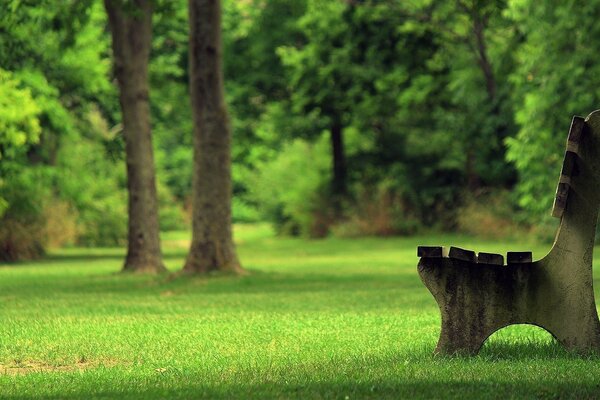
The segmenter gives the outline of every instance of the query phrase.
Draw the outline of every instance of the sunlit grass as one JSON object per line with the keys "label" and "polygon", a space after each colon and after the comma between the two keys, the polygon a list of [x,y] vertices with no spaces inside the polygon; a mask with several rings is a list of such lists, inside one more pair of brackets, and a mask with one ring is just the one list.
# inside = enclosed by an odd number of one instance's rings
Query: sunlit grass
{"label": "sunlit grass", "polygon": [[[600,396],[600,358],[584,359],[562,351],[542,329],[524,326],[507,328],[493,335],[477,358],[448,358],[431,356],[440,327],[438,307],[417,276],[415,248],[418,244],[452,244],[484,251],[533,250],[535,259],[543,256],[550,246],[487,242],[459,236],[308,240],[274,237],[268,225],[236,226],[240,257],[250,275],[239,277],[190,278],[167,275],[153,277],[119,274],[124,249],[65,249],[40,262],[0,267],[0,398],[340,398],[460,397],[468,398],[540,397],[545,398],[588,398]],[[170,232],[163,235],[166,262],[171,272],[181,268],[187,249],[188,233]]]}

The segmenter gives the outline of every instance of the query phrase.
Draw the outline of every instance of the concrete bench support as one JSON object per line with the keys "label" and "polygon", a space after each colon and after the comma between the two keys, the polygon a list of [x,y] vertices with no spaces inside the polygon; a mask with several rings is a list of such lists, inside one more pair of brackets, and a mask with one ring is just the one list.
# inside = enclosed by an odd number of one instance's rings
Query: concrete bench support
{"label": "concrete bench support", "polygon": [[483,252],[477,258],[474,251],[462,249],[443,251],[428,245],[426,252],[419,250],[418,272],[423,282],[438,303],[442,319],[441,333],[435,352],[442,354],[477,354],[486,339],[499,329],[514,324],[531,324],[539,326],[551,333],[566,349],[582,353],[600,352],[600,326],[593,291],[592,258],[596,224],[600,202],[600,111],[595,111],[586,118],[574,117],[567,142],[567,148],[552,213],[561,220],[554,244],[548,255],[537,261],[532,261],[531,252],[508,252],[504,266],[502,256]]}

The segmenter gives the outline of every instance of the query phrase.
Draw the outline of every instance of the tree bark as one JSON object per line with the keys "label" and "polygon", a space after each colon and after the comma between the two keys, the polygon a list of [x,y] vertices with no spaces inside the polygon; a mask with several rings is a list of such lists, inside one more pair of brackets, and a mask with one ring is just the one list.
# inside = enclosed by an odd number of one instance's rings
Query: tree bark
{"label": "tree bark", "polygon": [[205,273],[213,271],[241,272],[242,268],[239,263],[232,237],[231,204],[231,131],[224,96],[222,65],[221,24],[221,0],[189,0],[189,18],[190,24],[189,57],[190,88],[194,127],[194,157],[192,205],[193,211],[193,230],[191,247],[183,271],[194,273]]}
{"label": "tree bark", "polygon": [[137,272],[160,272],[165,270],[162,260],[159,232],[158,205],[150,120],[148,73],[148,66],[151,43],[152,0],[134,0],[131,9],[127,9],[118,0],[104,0],[112,36],[112,43],[114,62],[114,69],[120,92],[119,98],[122,112],[123,132],[125,143],[129,201],[128,206],[129,219],[128,226],[128,250],[123,270]]}
{"label": "tree bark", "polygon": [[493,102],[496,97],[496,81],[491,63],[490,62],[487,52],[487,48],[484,35],[486,24],[485,18],[481,16],[475,16],[473,22],[473,32],[475,39],[478,62],[484,76],[486,84],[486,90],[490,101]]}
{"label": "tree bark", "polygon": [[[472,20],[472,32],[475,43],[474,51],[476,56],[479,67],[483,75],[486,87],[486,91],[491,110],[494,115],[499,115],[499,105],[497,102],[497,84],[492,65],[489,59],[485,37],[485,31],[489,17],[474,5],[472,9],[466,8]],[[475,192],[481,185],[481,178],[477,172],[476,167],[476,154],[473,148],[469,148],[466,155],[467,159],[466,164],[467,186],[471,192]],[[497,134],[499,135],[503,128],[497,127]]]}
{"label": "tree bark", "polygon": [[347,192],[347,170],[345,156],[343,136],[343,128],[341,123],[335,118],[331,128],[331,143],[333,166],[332,187],[332,191],[334,203],[334,208],[339,212],[341,208],[341,203]]}

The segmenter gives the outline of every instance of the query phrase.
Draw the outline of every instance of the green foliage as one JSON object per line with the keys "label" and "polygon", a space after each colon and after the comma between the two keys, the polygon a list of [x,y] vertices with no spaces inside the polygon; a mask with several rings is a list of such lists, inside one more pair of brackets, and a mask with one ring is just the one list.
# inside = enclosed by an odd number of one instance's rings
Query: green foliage
{"label": "green foliage", "polygon": [[329,210],[325,200],[327,190],[329,163],[326,137],[322,136],[318,142],[311,144],[301,139],[297,139],[284,146],[275,158],[261,163],[257,166],[255,174],[251,179],[251,195],[253,200],[260,205],[260,209],[264,216],[276,224],[278,231],[285,233],[299,234],[306,236],[321,236],[325,233],[320,226],[324,217]]}
{"label": "green foliage", "polygon": [[[4,235],[0,241],[1,254],[5,257],[9,253],[6,246],[13,248],[8,257],[16,259],[34,256],[32,249],[41,254],[46,242],[47,222],[56,220],[49,212],[73,212],[65,218],[77,218],[76,241],[86,244],[108,244],[123,243],[126,219],[123,166],[110,157],[108,150],[115,139],[108,122],[113,115],[112,108],[104,101],[114,94],[109,78],[110,61],[107,57],[108,42],[104,30],[105,18],[100,2],[53,2],[45,1],[39,4],[28,2],[10,2],[12,13],[3,13],[0,19],[0,28],[3,32],[0,48],[4,69],[0,70],[0,125],[3,160],[0,166],[1,201],[4,211],[5,229],[12,229],[14,235]],[[20,231],[22,237],[16,241],[13,236]],[[21,195],[14,197],[16,188]],[[28,246],[28,240],[36,244]]]}
{"label": "green foliage", "polygon": [[0,218],[0,261],[16,261],[24,258],[29,259],[38,258],[44,254],[46,242],[45,230],[44,207],[45,203],[50,197],[49,189],[45,182],[48,178],[48,170],[42,167],[27,168],[15,174],[7,175],[2,187],[2,195],[6,203],[5,213]]}
{"label": "green foliage", "polygon": [[125,243],[127,224],[127,195],[125,189],[125,169],[120,165],[116,165],[106,157],[103,145],[92,139],[79,138],[79,140],[66,142],[60,149],[55,175],[55,186],[60,197],[72,204],[78,212],[78,226],[79,236],[77,240],[80,244],[89,245],[116,245]]}
{"label": "green foliage", "polygon": [[238,196],[232,199],[232,220],[237,223],[249,223],[258,222],[264,220],[263,216],[254,204],[250,203],[250,199],[243,199]]}
{"label": "green foliage", "polygon": [[19,168],[15,162],[26,150],[28,146],[38,140],[41,131],[38,117],[39,109],[32,97],[30,90],[21,87],[21,83],[8,71],[0,69],[0,163],[0,218],[6,212],[10,205],[5,192],[10,191],[6,186],[6,175]]}
{"label": "green foliage", "polygon": [[0,69],[0,160],[6,158],[10,159],[16,157],[17,153],[21,150],[28,144],[36,142],[39,138],[40,130],[40,123],[38,117],[40,110],[32,97],[29,89],[20,87],[21,83],[8,71]]}
{"label": "green foliage", "polygon": [[161,231],[180,230],[189,226],[186,223],[182,207],[175,200],[168,187],[160,181],[157,182],[157,187],[159,206],[159,225]]}
{"label": "green foliage", "polygon": [[[388,214],[404,213],[403,218],[395,218],[379,231],[390,231],[393,224],[400,231],[412,231],[418,223],[447,227],[452,225],[451,209],[455,205],[466,175],[464,154],[470,143],[457,134],[464,131],[464,125],[447,123],[451,113],[442,109],[451,99],[446,89],[451,79],[449,70],[477,69],[465,61],[465,67],[442,55],[452,52],[433,24],[414,24],[413,15],[422,12],[417,6],[368,1],[359,3],[309,1],[304,15],[297,22],[303,39],[277,49],[286,67],[292,91],[283,119],[289,121],[272,124],[293,137],[315,137],[336,122],[343,124],[348,168],[353,189],[345,214],[352,219],[365,212],[363,189],[393,186],[383,197],[392,196],[399,210]],[[294,121],[305,115],[310,115],[311,126],[296,128]],[[466,120],[469,110],[461,110],[458,116]],[[468,53],[463,57],[477,66]],[[406,222],[405,228],[399,220]],[[496,156],[502,160],[502,153]]]}
{"label": "green foliage", "polygon": [[159,2],[153,21],[153,31],[152,56],[150,62],[151,110],[153,137],[155,147],[158,181],[165,184],[160,190],[164,192],[163,197],[173,196],[180,205],[189,198],[191,188],[192,166],[192,133],[193,127],[187,80],[187,54],[188,32],[187,7],[185,0]]}
{"label": "green foliage", "polygon": [[564,153],[564,145],[572,115],[586,115],[600,105],[600,93],[597,89],[599,82],[600,65],[597,61],[599,46],[593,38],[600,34],[600,28],[595,19],[590,17],[600,5],[598,1],[587,2],[579,1],[560,2],[552,1],[541,4],[531,1],[510,1],[509,15],[522,33],[524,39],[517,53],[519,64],[511,76],[515,89],[515,101],[517,105],[516,119],[520,127],[517,136],[506,141],[509,148],[508,158],[516,165],[520,177],[517,187],[520,197],[519,204],[529,212],[532,218],[548,217]]}
{"label": "green foliage", "polygon": [[[600,94],[594,91],[597,49],[593,39],[599,32],[593,17],[598,2],[554,1],[541,5],[529,0],[493,1],[407,1],[227,0],[223,2],[224,69],[227,101],[233,129],[233,217],[235,221],[271,220],[281,231],[321,236],[330,229],[347,234],[411,234],[425,228],[454,230],[465,222],[466,198],[481,191],[516,190],[506,201],[520,222],[536,220],[549,211],[562,156],[566,129],[572,114],[585,114],[598,106]],[[76,220],[80,244],[124,243],[126,214],[125,177],[119,109],[112,74],[106,19],[101,0],[31,1],[0,0],[0,44],[0,216],[16,212],[6,194],[17,175],[43,168],[45,201]],[[152,123],[163,230],[181,228],[188,222],[180,210],[189,207],[192,170],[192,121],[188,92],[188,21],[186,0],[155,1],[150,77]],[[348,187],[343,201],[338,201],[333,179],[331,146],[325,138],[337,124],[342,125]],[[540,231],[551,225],[543,218]]]}

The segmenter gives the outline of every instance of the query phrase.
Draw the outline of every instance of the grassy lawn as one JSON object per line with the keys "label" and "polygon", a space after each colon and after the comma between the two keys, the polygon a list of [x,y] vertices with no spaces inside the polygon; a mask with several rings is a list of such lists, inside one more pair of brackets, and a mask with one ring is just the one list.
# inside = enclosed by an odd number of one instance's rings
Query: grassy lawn
{"label": "grassy lawn", "polygon": [[[519,326],[507,328],[493,335],[477,358],[432,357],[440,325],[438,308],[416,274],[416,245],[421,244],[452,244],[483,251],[533,250],[535,259],[543,256],[550,246],[482,241],[456,236],[406,238],[331,239],[315,241],[274,237],[266,225],[235,227],[240,257],[250,274],[242,277],[220,276],[193,279],[168,275],[153,277],[117,274],[122,263],[123,249],[68,249],[55,252],[45,261],[0,267],[0,399],[49,398],[183,398],[410,398],[596,398],[600,397],[600,358],[586,359],[563,352],[545,331],[533,327]],[[175,272],[182,266],[187,247],[187,233],[170,233],[163,235],[167,266]]]}

